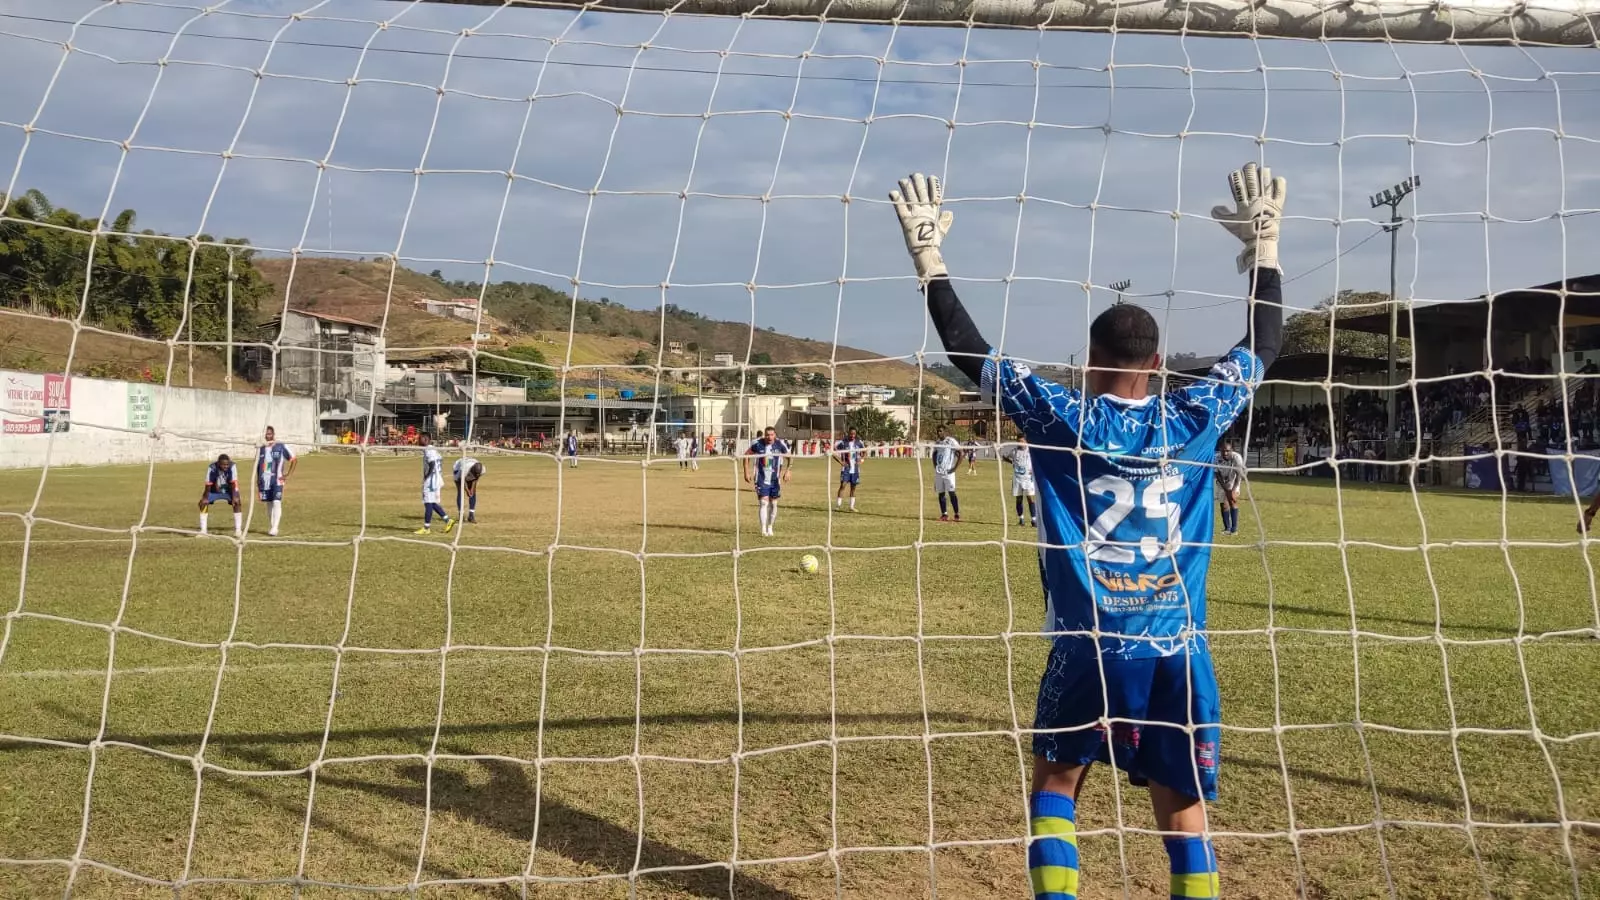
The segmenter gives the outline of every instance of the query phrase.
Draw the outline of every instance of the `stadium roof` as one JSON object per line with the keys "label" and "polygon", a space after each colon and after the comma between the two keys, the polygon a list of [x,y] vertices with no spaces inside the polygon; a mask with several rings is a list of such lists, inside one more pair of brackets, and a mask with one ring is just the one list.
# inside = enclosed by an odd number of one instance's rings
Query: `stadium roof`
{"label": "stadium roof", "polygon": [[[1415,306],[1408,312],[1401,309],[1397,327],[1399,338],[1410,338],[1413,318],[1419,330],[1481,338],[1489,334],[1491,310],[1493,332],[1517,334],[1542,331],[1556,324],[1560,315],[1600,318],[1600,274],[1591,274],[1517,290],[1505,291],[1464,300]],[[1387,310],[1338,320],[1338,328],[1387,336],[1389,323]]]}
{"label": "stadium roof", "polygon": [[[326,321],[356,326],[372,330],[379,330],[380,326],[376,324],[348,317],[324,313],[303,309],[292,308],[287,311],[291,314]],[[267,320],[264,324],[270,326],[281,323],[281,315]]]}

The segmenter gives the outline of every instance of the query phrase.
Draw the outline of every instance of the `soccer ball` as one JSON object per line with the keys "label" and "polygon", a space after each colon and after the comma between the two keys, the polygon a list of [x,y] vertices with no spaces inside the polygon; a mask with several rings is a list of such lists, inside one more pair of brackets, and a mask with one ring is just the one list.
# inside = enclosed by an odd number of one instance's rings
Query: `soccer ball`
{"label": "soccer ball", "polygon": [[814,574],[819,570],[820,564],[818,559],[815,555],[807,554],[800,559],[800,567],[803,572],[807,574]]}

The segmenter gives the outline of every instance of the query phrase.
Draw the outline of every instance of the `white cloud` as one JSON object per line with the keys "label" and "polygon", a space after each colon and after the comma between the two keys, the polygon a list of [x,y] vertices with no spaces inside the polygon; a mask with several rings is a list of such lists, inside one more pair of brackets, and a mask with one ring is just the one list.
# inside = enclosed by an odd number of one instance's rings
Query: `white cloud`
{"label": "white cloud", "polygon": [[[948,255],[957,274],[988,280],[964,290],[981,324],[1011,351],[1058,361],[1081,349],[1088,319],[1110,298],[1077,285],[1127,278],[1165,318],[1172,349],[1217,350],[1238,335],[1243,305],[1218,305],[1241,289],[1229,239],[1205,218],[1233,165],[1261,155],[1292,183],[1284,252],[1291,277],[1351,251],[1290,285],[1290,301],[1305,307],[1336,289],[1386,287],[1389,242],[1381,236],[1349,251],[1378,228],[1367,195],[1416,171],[1425,177],[1414,204],[1423,221],[1401,232],[1401,292],[1428,299],[1453,299],[1590,272],[1600,215],[1520,223],[1486,223],[1600,208],[1600,76],[1588,50],[1359,45],[844,25],[352,0],[257,0],[224,4],[218,13],[83,0],[47,5],[0,0],[0,173],[83,212],[136,207],[146,228],[236,234],[272,248],[336,249],[354,254],[398,252],[418,268],[477,278],[492,251],[498,278],[582,279],[583,293],[649,306],[670,274],[668,301],[716,317],[751,319],[746,280],[758,280],[754,324],[904,355],[923,347],[928,334],[884,193],[909,169],[944,173],[958,221]],[[86,19],[60,71],[60,41],[77,18]],[[24,146],[21,124],[32,122],[68,137],[38,133]],[[317,159],[335,166],[317,190]]]}

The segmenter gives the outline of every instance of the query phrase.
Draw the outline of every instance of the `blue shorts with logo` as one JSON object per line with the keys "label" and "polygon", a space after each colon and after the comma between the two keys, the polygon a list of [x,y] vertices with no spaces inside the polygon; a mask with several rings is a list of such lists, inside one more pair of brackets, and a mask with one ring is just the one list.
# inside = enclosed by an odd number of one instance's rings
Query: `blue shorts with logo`
{"label": "blue shorts with logo", "polygon": [[264,502],[278,501],[282,499],[283,493],[283,484],[273,483],[267,487],[258,489],[259,499]]}
{"label": "blue shorts with logo", "polygon": [[[1191,797],[1216,800],[1220,753],[1220,700],[1211,656],[1205,643],[1190,644],[1188,651],[1169,656],[1126,659],[1104,656],[1102,671],[1094,640],[1076,637],[1056,638],[1039,688],[1033,743],[1034,754],[1052,762],[1071,765],[1106,761],[1127,772],[1131,783],[1140,787],[1152,781]],[[1101,716],[1114,720],[1109,742]],[[1192,734],[1184,728],[1194,722]]]}
{"label": "blue shorts with logo", "polygon": [[780,482],[776,481],[769,482],[761,481],[756,482],[756,493],[758,498],[763,498],[778,499],[781,493]]}
{"label": "blue shorts with logo", "polygon": [[859,472],[852,472],[842,469],[840,473],[840,483],[855,486],[859,484],[860,477]]}
{"label": "blue shorts with logo", "polygon": [[227,503],[231,505],[235,499],[235,494],[231,491],[217,491],[213,490],[207,492],[205,503],[209,505],[221,502]]}

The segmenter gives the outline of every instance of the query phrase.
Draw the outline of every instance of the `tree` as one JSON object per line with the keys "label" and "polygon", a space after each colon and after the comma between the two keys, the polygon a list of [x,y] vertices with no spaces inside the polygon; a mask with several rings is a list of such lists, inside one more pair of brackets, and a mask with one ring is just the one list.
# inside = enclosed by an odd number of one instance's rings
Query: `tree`
{"label": "tree", "polygon": [[530,345],[515,345],[496,352],[494,356],[483,354],[478,357],[478,371],[482,374],[525,380],[529,397],[544,393],[554,384],[551,370],[545,366],[545,357],[539,349]]}
{"label": "tree", "polygon": [[[1285,322],[1282,354],[1309,353],[1327,354],[1329,346],[1330,314],[1334,316],[1334,354],[1387,360],[1387,334],[1370,334],[1337,327],[1338,320],[1373,314],[1383,310],[1382,304],[1389,298],[1386,293],[1345,290],[1318,303],[1314,309],[1289,316]],[[1406,358],[1410,355],[1410,341],[1402,339],[1396,345],[1397,357]]]}
{"label": "tree", "polygon": [[961,369],[950,363],[930,364],[926,366],[928,371],[941,377],[954,384],[959,388],[965,390],[978,390],[978,385],[971,380]]}
{"label": "tree", "polygon": [[772,363],[772,359],[769,353],[765,352],[756,352],[751,354],[749,361],[751,365],[760,366],[770,366]]}
{"label": "tree", "polygon": [[629,364],[635,366],[645,366],[650,365],[651,361],[650,354],[645,350],[641,348],[634,353],[630,359]]}
{"label": "tree", "polygon": [[916,420],[918,424],[918,437],[923,438],[931,438],[936,427],[944,421],[943,405],[932,388],[924,386],[916,392],[915,400],[917,409],[916,414]]}
{"label": "tree", "polygon": [[1165,360],[1165,367],[1173,371],[1182,371],[1207,365],[1210,361],[1203,359],[1197,354],[1189,352],[1170,353]]}
{"label": "tree", "polygon": [[906,434],[905,425],[880,407],[872,406],[860,406],[849,411],[845,418],[845,427],[855,429],[862,440],[871,441],[902,441]]}
{"label": "tree", "polygon": [[226,338],[229,307],[230,257],[234,332],[246,333],[254,327],[260,303],[272,292],[253,264],[254,253],[243,239],[218,239],[206,234],[178,238],[148,230],[135,232],[137,216],[133,209],[121,211],[109,225],[54,206],[38,190],[30,190],[5,202],[0,225],[0,305],[56,317],[77,317],[81,311],[89,325],[152,338],[222,342]]}

